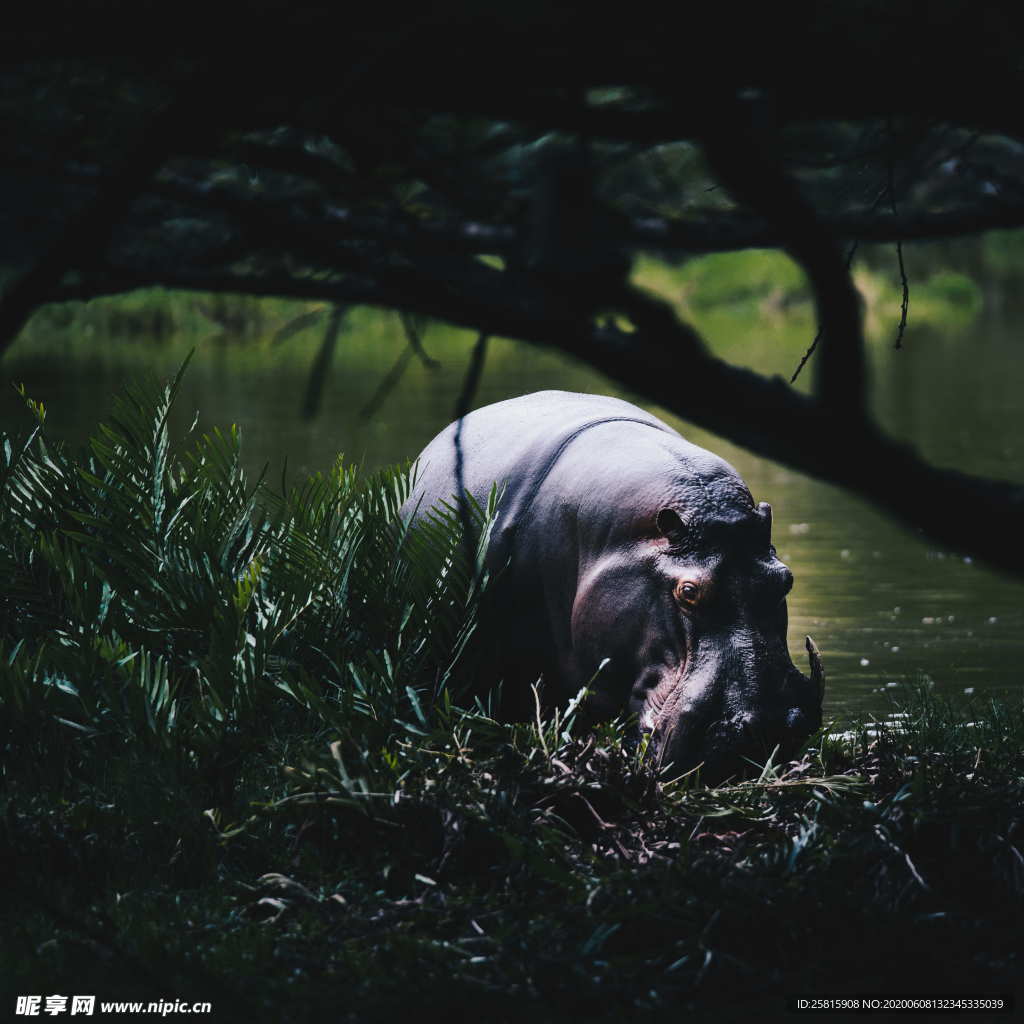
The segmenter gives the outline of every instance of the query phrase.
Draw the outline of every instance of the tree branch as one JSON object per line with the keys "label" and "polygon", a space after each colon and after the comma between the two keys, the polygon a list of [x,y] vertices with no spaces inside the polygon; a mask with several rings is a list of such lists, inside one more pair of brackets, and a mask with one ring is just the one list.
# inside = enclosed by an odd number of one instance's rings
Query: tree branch
{"label": "tree branch", "polygon": [[605,296],[609,305],[618,305],[638,322],[634,333],[594,324],[536,288],[528,278],[473,264],[467,276],[442,290],[430,285],[406,288],[357,276],[327,281],[275,275],[260,277],[167,270],[157,275],[115,270],[112,276],[89,277],[53,297],[78,298],[152,285],[367,304],[423,314],[489,335],[514,337],[580,357],[622,385],[686,419],[760,455],[851,490],[885,508],[910,529],[922,531],[937,542],[1024,576],[1024,547],[1018,541],[1024,512],[1024,488],[1008,482],[982,478],[930,465],[906,445],[893,441],[866,420],[851,419],[788,387],[781,377],[769,379],[710,355],[694,330],[678,321],[668,304],[626,285],[622,294]]}
{"label": "tree branch", "polygon": [[704,150],[717,176],[735,198],[758,212],[782,234],[785,248],[802,267],[814,292],[823,346],[818,360],[817,395],[833,411],[859,421],[865,417],[866,373],[859,298],[834,235],[820,223],[815,210],[803,197],[775,157],[776,139],[754,121],[763,114],[760,103],[738,100],[728,107],[732,115],[706,135]]}

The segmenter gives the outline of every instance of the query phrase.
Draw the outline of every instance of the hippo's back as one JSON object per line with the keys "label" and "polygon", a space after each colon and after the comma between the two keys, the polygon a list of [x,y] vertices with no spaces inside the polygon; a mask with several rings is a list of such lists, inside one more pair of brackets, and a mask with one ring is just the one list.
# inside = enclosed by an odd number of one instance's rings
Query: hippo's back
{"label": "hippo's back", "polygon": [[510,399],[472,411],[462,420],[449,425],[429,443],[418,459],[415,486],[402,514],[414,517],[443,502],[453,503],[460,487],[457,478],[457,451],[462,451],[462,487],[483,505],[494,483],[503,489],[499,525],[491,547],[504,548],[503,538],[507,538],[564,450],[580,435],[596,425],[618,422],[641,423],[678,438],[678,434],[650,414],[623,400],[605,396],[550,390]]}

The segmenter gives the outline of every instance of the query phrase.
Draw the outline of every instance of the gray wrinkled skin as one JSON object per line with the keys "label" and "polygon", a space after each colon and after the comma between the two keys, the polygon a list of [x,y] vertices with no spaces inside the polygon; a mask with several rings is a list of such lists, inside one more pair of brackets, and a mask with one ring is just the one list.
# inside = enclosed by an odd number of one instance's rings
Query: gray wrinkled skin
{"label": "gray wrinkled skin", "polygon": [[[543,674],[545,702],[562,705],[592,679],[606,658],[584,710],[592,723],[629,710],[650,735],[657,757],[676,776],[702,763],[705,780],[721,780],[767,758],[777,746],[784,760],[820,725],[823,679],[814,651],[811,680],[794,668],[786,647],[786,597],[794,578],[771,547],[771,508],[756,504],[736,471],[722,459],[690,443],[653,416],[621,400],[549,390],[477,409],[462,421],[463,485],[483,504],[494,481],[506,486],[489,550],[489,567],[497,573],[486,627],[494,681],[503,680],[502,714],[510,718],[527,717],[533,708],[530,684]],[[417,485],[402,514],[412,518],[456,493],[454,423],[431,442],[419,457]]]}

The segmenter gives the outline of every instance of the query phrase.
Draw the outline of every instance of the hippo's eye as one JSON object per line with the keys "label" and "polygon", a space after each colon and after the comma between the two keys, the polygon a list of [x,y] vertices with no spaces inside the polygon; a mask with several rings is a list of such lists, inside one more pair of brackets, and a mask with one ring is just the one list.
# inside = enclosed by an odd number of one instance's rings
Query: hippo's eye
{"label": "hippo's eye", "polygon": [[700,593],[699,585],[691,581],[680,581],[676,587],[676,594],[677,600],[681,603],[692,607],[697,603]]}

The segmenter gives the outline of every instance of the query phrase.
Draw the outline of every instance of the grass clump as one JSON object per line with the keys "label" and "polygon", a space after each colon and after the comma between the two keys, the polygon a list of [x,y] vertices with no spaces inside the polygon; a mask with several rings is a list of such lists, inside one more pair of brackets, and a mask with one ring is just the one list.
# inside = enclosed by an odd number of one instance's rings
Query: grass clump
{"label": "grass clump", "polygon": [[825,990],[1011,989],[1021,976],[1016,942],[1024,889],[1021,855],[1024,716],[1020,708],[992,704],[955,708],[922,691],[886,726],[815,738],[799,762],[717,790],[657,775],[620,721],[579,736],[571,709],[551,719],[507,725],[471,697],[473,627],[485,579],[478,571],[495,505],[473,511],[481,539],[472,567],[465,556],[458,514],[442,509],[420,529],[408,530],[397,515],[410,484],[401,470],[366,477],[343,465],[295,487],[245,479],[233,430],[176,444],[166,428],[177,383],[129,392],[80,457],[46,443],[42,426],[26,440],[3,439],[0,469],[0,857],[11,879],[0,935],[5,1000],[24,993],[95,992],[99,999],[202,998],[223,1018],[383,1020],[429,1005],[431,1016],[554,1019],[582,1011],[605,1020],[681,1007],[695,1016],[783,1012],[785,992]]}

